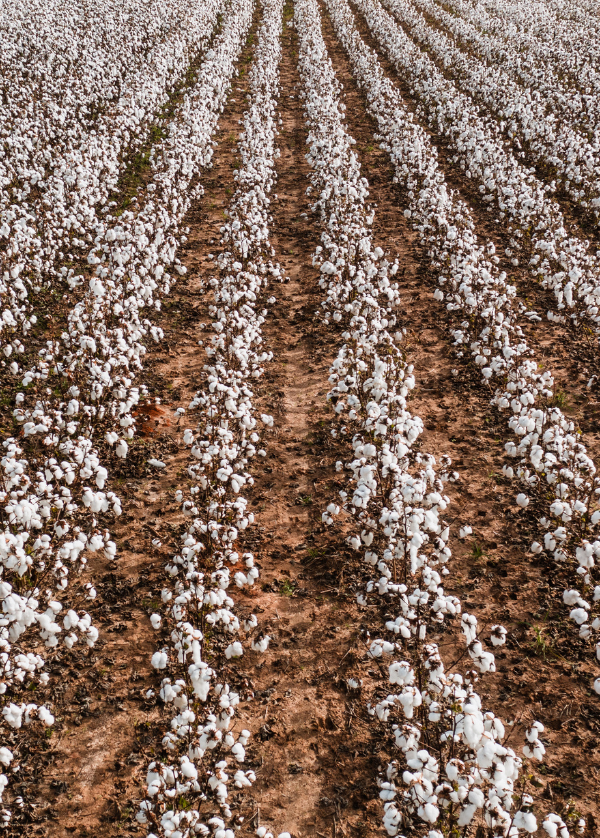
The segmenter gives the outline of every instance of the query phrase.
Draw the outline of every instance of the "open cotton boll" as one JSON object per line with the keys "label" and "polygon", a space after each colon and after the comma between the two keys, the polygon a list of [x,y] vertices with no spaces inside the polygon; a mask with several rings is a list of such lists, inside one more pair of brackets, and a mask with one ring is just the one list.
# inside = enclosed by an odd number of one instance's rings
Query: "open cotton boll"
{"label": "open cotton boll", "polygon": [[128,450],[128,446],[126,440],[120,439],[116,446],[115,452],[117,456],[123,459],[127,457]]}
{"label": "open cotton boll", "polygon": [[549,837],[550,838],[570,838],[569,832],[563,820],[557,814],[552,813],[547,815],[542,824],[542,827]]}
{"label": "open cotton boll", "polygon": [[227,647],[225,651],[225,655],[228,660],[234,658],[243,656],[243,649],[241,643],[236,641]]}
{"label": "open cotton boll", "polygon": [[162,621],[162,619],[160,615],[156,613],[153,613],[150,617],[150,619],[152,626],[156,630],[160,628]]}
{"label": "open cotton boll", "polygon": [[3,746],[0,749],[0,763],[4,766],[9,766],[11,762],[14,758],[14,756],[10,750]]}
{"label": "open cotton boll", "polygon": [[154,668],[160,670],[166,668],[168,663],[168,656],[165,650],[154,652],[152,658],[151,663]]}
{"label": "open cotton boll", "polygon": [[165,469],[167,465],[163,462],[159,460],[152,458],[147,461],[149,465],[155,468],[160,469]]}
{"label": "open cotton boll", "polygon": [[529,499],[525,494],[521,493],[517,495],[516,500],[517,505],[521,507],[522,508],[526,508],[529,504]]}
{"label": "open cotton boll", "polygon": [[473,530],[472,529],[469,525],[464,525],[466,526],[461,527],[459,531],[459,536],[461,539],[464,538],[469,535],[472,534]]}
{"label": "open cotton boll", "polygon": [[522,829],[531,834],[537,831],[537,822],[535,816],[532,812],[528,812],[520,810],[515,813],[513,820],[513,825],[518,829]]}

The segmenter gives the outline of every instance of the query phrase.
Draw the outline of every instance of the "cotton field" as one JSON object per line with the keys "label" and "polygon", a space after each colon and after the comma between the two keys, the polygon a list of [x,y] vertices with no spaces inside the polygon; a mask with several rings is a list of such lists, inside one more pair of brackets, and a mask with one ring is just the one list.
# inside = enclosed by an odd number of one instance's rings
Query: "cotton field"
{"label": "cotton field", "polygon": [[600,835],[600,475],[600,10],[589,0],[86,0],[7,0],[0,11],[0,430],[2,437],[0,628],[0,831],[8,837],[263,838],[562,838]]}

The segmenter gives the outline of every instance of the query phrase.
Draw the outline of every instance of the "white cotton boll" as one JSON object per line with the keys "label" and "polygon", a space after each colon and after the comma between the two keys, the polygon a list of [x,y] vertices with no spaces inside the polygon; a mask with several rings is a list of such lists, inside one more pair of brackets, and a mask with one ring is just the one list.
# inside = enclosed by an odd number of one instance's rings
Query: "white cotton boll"
{"label": "white cotton boll", "polygon": [[270,635],[265,635],[264,637],[253,640],[251,644],[251,648],[255,651],[262,653],[266,651],[268,647],[270,639]]}
{"label": "white cotton boll", "polygon": [[187,756],[183,756],[181,759],[181,772],[183,776],[189,779],[197,780],[198,776],[198,772],[195,766],[192,764]]}
{"label": "white cotton boll", "polygon": [[576,608],[571,611],[569,617],[575,622],[579,625],[581,625],[586,622],[588,618],[588,614],[586,610],[582,608]]}
{"label": "white cotton boll", "polygon": [[46,708],[46,707],[42,706],[38,708],[38,718],[48,727],[54,724],[55,719],[51,712]]}
{"label": "white cotton boll", "polygon": [[241,657],[243,654],[243,650],[242,646],[240,642],[236,641],[228,646],[225,651],[225,655],[228,660],[234,658]]}
{"label": "white cotton boll", "polygon": [[291,836],[289,832],[284,832],[279,834],[278,838],[291,838]]}
{"label": "white cotton boll", "polygon": [[533,833],[537,830],[537,822],[533,812],[525,812],[521,810],[516,813],[512,824],[519,829],[524,829],[526,832]]}
{"label": "white cotton boll", "polygon": [[563,602],[567,605],[571,606],[580,603],[581,597],[579,591],[573,589],[563,591]]}
{"label": "white cotton boll", "polygon": [[439,808],[432,803],[428,803],[424,805],[426,806],[419,807],[419,814],[422,819],[431,823],[434,823],[437,819],[439,815]]}
{"label": "white cotton boll", "polygon": [[244,762],[245,758],[245,750],[242,744],[238,742],[238,743],[234,744],[231,750],[232,754],[237,762]]}
{"label": "white cotton boll", "polygon": [[160,615],[156,613],[154,613],[150,616],[150,620],[153,628],[156,630],[160,628],[162,621],[162,619]]}
{"label": "white cotton boll", "polygon": [[461,539],[464,538],[469,535],[473,532],[471,527],[468,525],[463,526],[465,527],[460,528],[459,532],[459,536]]}
{"label": "white cotton boll", "polygon": [[542,545],[538,542],[534,541],[530,547],[530,551],[535,554],[537,554],[541,553],[543,549]]}
{"label": "white cotton boll", "polygon": [[149,465],[155,468],[160,469],[165,469],[167,465],[163,462],[159,460],[152,458],[147,461]]}
{"label": "white cotton boll", "polygon": [[558,824],[551,821],[547,818],[542,824],[543,829],[544,829],[550,838],[557,838],[558,832]]}
{"label": "white cotton boll", "polygon": [[4,766],[9,766],[14,757],[12,753],[8,748],[4,747],[0,747],[0,763]]}
{"label": "white cotton boll", "polygon": [[492,626],[490,640],[494,646],[500,646],[505,644],[506,640],[507,630],[503,626],[499,625]]}
{"label": "white cotton boll", "polygon": [[118,443],[116,447],[115,452],[118,457],[123,459],[127,457],[128,450],[128,446],[125,440],[121,439]]}
{"label": "white cotton boll", "polygon": [[168,657],[165,651],[158,651],[153,654],[151,661],[152,666],[157,669],[161,670],[166,668],[168,661]]}
{"label": "white cotton boll", "polygon": [[516,504],[522,508],[526,508],[529,504],[529,499],[525,494],[521,493],[516,497]]}

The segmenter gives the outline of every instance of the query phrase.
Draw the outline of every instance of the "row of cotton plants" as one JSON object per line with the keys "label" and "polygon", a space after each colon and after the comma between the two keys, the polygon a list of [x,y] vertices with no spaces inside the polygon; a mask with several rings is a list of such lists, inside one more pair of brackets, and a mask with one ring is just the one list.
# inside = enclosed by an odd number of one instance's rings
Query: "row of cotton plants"
{"label": "row of cotton plants", "polygon": [[[174,278],[164,269],[174,263],[179,273],[185,272],[174,255],[179,237],[178,227],[193,199],[201,194],[201,186],[190,190],[190,183],[210,162],[213,152],[212,139],[252,17],[252,4],[246,0],[235,1],[209,56],[198,72],[198,84],[188,93],[154,161],[154,176],[148,187],[147,201],[137,215],[127,212],[96,241],[99,255],[89,254],[95,271],[85,296],[68,316],[68,329],[56,342],[49,341],[34,369],[25,372],[13,414],[20,436],[5,439],[2,461],[4,480],[0,558],[2,565],[1,597],[3,604],[1,683],[3,723],[15,728],[35,717],[35,706],[13,703],[11,694],[34,682],[45,683],[43,645],[51,650],[84,640],[92,646],[99,634],[87,614],[76,610],[84,599],[96,596],[91,582],[65,602],[70,570],[82,570],[91,552],[102,550],[108,560],[115,558],[116,548],[105,525],[110,516],[122,512],[119,498],[105,488],[109,470],[101,464],[102,448],[112,444],[118,457],[126,457],[135,426],[132,412],[145,388],[135,384],[145,351],[144,340],[160,340],[162,332],[141,315],[145,306],[160,308],[160,295],[168,293]],[[3,765],[9,765],[13,755],[3,748]],[[52,722],[50,712],[42,711],[43,721]],[[27,387],[35,380],[36,390]],[[57,618],[67,608],[66,617]]]}
{"label": "row of cotton plants", "polygon": [[[446,79],[427,55],[418,48],[377,0],[357,0],[357,7],[401,76],[406,80],[419,103],[418,114],[434,130],[448,139],[454,154],[451,162],[458,163],[468,176],[477,181],[484,202],[495,203],[511,237],[507,251],[516,266],[520,252],[529,257],[532,271],[554,294],[558,311],[570,310],[573,321],[587,320],[596,330],[600,330],[600,262],[590,249],[588,241],[568,235],[567,223],[557,202],[548,196],[545,186],[506,149],[497,124],[491,117],[485,118],[470,97],[459,92],[454,84]],[[552,310],[547,314],[550,319],[562,321],[566,318]],[[389,0],[390,7],[396,7],[395,0]]]}
{"label": "row of cotton plants", "polygon": [[[527,35],[508,25],[504,17],[488,17],[480,4],[476,6],[462,0],[449,0],[444,6],[452,19],[460,23],[460,37],[465,38],[470,47],[479,50],[491,61],[502,65],[503,69],[533,91],[534,98],[538,92],[553,113],[569,121],[597,148],[600,136],[600,106],[598,98],[600,91],[600,74],[584,59],[580,72],[565,73],[565,66],[570,60],[545,41],[531,43]],[[578,50],[575,55],[575,61],[582,61]]]}
{"label": "row of cotton plants", "polygon": [[547,111],[547,118],[551,120],[553,115],[566,120],[589,141],[593,150],[597,152],[600,129],[600,104],[596,96],[591,95],[585,84],[579,89],[568,76],[564,78],[561,69],[554,67],[549,59],[535,55],[530,50],[524,50],[518,34],[508,37],[504,26],[495,34],[490,32],[484,20],[479,21],[477,14],[482,12],[481,5],[474,6],[463,0],[454,0],[446,5],[448,9],[429,0],[414,0],[416,6],[432,16],[435,21],[451,32],[461,46],[513,78],[531,93],[531,104],[538,108],[541,100]]}
{"label": "row of cotton plants", "polygon": [[[534,553],[545,551],[556,560],[572,568],[573,588],[565,591],[564,600],[583,640],[596,641],[596,656],[600,659],[600,586],[597,582],[596,560],[600,555],[600,541],[595,539],[600,518],[597,507],[600,484],[594,463],[575,432],[574,424],[564,416],[558,407],[551,406],[553,381],[550,371],[540,373],[519,324],[513,303],[517,291],[493,262],[494,245],[481,246],[476,239],[474,222],[467,206],[448,188],[437,163],[437,153],[424,130],[414,122],[397,89],[384,74],[376,54],[365,45],[354,26],[354,18],[344,0],[327,0],[334,27],[349,55],[356,78],[367,95],[367,108],[376,120],[384,148],[390,153],[398,182],[405,189],[409,204],[405,212],[419,233],[438,278],[437,301],[446,300],[447,310],[455,320],[452,334],[459,358],[469,354],[481,369],[483,381],[500,380],[491,404],[509,414],[508,428],[515,436],[504,446],[508,456],[515,459],[515,466],[504,466],[506,476],[518,478],[526,489],[517,496],[517,505],[527,507],[532,496],[543,515],[539,518],[540,538],[531,548]],[[600,677],[594,685],[600,693]]]}
{"label": "row of cotton plants", "polygon": [[581,134],[589,140],[593,150],[597,151],[600,128],[600,104],[596,96],[589,95],[591,91],[583,84],[581,89],[574,85],[548,60],[544,60],[523,49],[518,35],[508,38],[505,28],[493,35],[481,21],[482,32],[475,23],[477,11],[482,9],[461,0],[452,0],[451,12],[436,3],[425,0],[414,0],[417,6],[433,17],[436,22],[451,32],[461,46],[513,78],[531,92],[531,103],[539,107],[540,97],[547,110],[547,118],[551,120],[553,115],[566,120]]}
{"label": "row of cotton plants", "polygon": [[[93,107],[99,110],[95,117],[85,119],[80,111],[88,99],[72,77],[57,71],[54,58],[42,77],[47,86],[38,91],[33,81],[28,84],[32,55],[37,46],[41,61],[46,53],[35,37],[27,49],[21,45],[20,58],[13,69],[15,76],[0,107],[4,152],[0,157],[0,341],[6,358],[28,352],[30,341],[22,341],[37,320],[38,301],[35,292],[52,283],[65,291],[82,285],[88,270],[84,257],[97,236],[103,234],[111,205],[110,199],[129,157],[140,147],[175,83],[183,76],[193,58],[205,47],[223,4],[221,0],[199,4],[172,0],[168,3],[145,3],[144,14],[124,15],[132,18],[134,32],[97,32],[97,11],[86,24],[79,62],[72,58],[76,78],[93,91]],[[60,26],[52,48],[58,50],[62,40],[78,42],[75,21],[72,28]],[[92,45],[99,34],[108,51],[90,66]],[[116,82],[109,70],[123,63],[130,65],[128,72],[121,71]],[[69,55],[68,42],[63,51]]]}
{"label": "row of cotton plants", "polygon": [[186,838],[195,834],[231,838],[243,819],[232,822],[232,804],[256,779],[255,771],[243,769],[250,731],[236,729],[236,707],[252,694],[240,694],[237,660],[243,653],[245,641],[259,654],[267,650],[269,637],[257,629],[257,617],[232,600],[232,589],[253,586],[259,574],[251,551],[240,554],[239,535],[254,522],[242,490],[254,482],[248,466],[252,458],[265,453],[260,446],[260,427],[273,425],[272,416],[257,416],[252,387],[272,355],[263,348],[262,325],[273,298],[265,299],[269,280],[281,277],[281,269],[270,260],[275,255],[269,241],[270,196],[275,182],[276,105],[278,96],[283,0],[263,0],[263,15],[249,78],[250,101],[239,142],[240,168],[235,172],[236,187],[222,231],[216,274],[205,286],[211,298],[212,335],[206,345],[207,360],[201,386],[190,405],[190,415],[199,418],[195,429],[184,432],[184,443],[191,448],[188,472],[192,485],[188,491],[178,490],[176,497],[188,521],[179,554],[172,556],[166,568],[168,581],[162,592],[163,612],[151,615],[152,627],[163,631],[164,643],[153,655],[152,664],[163,676],[158,695],[169,717],[169,729],[162,741],[164,755],[148,764],[146,797],[136,818],[150,829],[149,838]]}
{"label": "row of cotton plants", "polygon": [[[590,128],[595,131],[598,127],[598,109],[596,97],[600,88],[600,66],[597,37],[589,36],[594,25],[599,29],[598,22],[591,16],[586,17],[586,28],[575,26],[570,22],[548,18],[548,4],[535,4],[535,10],[547,19],[540,26],[530,14],[534,9],[533,4],[507,4],[505,0],[492,0],[492,2],[472,4],[465,0],[443,0],[442,6],[451,11],[455,11],[483,32],[509,44],[513,42],[520,44],[521,56],[520,64],[524,67],[545,65],[553,70],[563,86],[580,91],[584,104],[584,110],[590,113]],[[521,17],[522,11],[526,11],[526,19]]]}
{"label": "row of cotton plants", "polygon": [[[575,128],[571,121],[560,121],[554,112],[548,110],[548,101],[532,97],[532,91],[515,82],[507,71],[499,67],[496,61],[486,62],[456,46],[453,39],[429,24],[421,13],[403,0],[386,0],[385,5],[416,41],[456,84],[458,88],[488,109],[493,120],[499,123],[501,133],[507,135],[514,147],[530,161],[541,167],[553,191],[558,186],[563,188],[577,206],[588,209],[594,224],[600,223],[600,147],[597,141],[592,144],[586,135]],[[436,20],[442,18],[444,23],[449,21],[453,31],[468,25],[445,12],[432,0],[415,0],[416,4]],[[570,105],[561,98],[561,109],[558,116],[564,116]],[[507,62],[512,64],[513,58],[507,54]]]}
{"label": "row of cotton plants", "polygon": [[598,46],[594,40],[584,36],[600,31],[600,22],[596,16],[583,17],[580,10],[576,10],[579,3],[573,2],[562,4],[553,0],[532,4],[525,3],[520,0],[486,0],[484,6],[495,14],[503,15],[507,21],[522,32],[534,37],[541,43],[545,41],[553,46],[556,51],[575,51],[581,43],[590,49],[589,57],[597,63],[598,55]]}
{"label": "row of cotton plants", "polygon": [[[338,87],[322,36],[316,0],[298,0],[294,17],[299,36],[299,62],[309,129],[311,180],[324,226],[325,254],[319,247],[314,260],[320,266],[326,309],[339,315],[345,342],[331,368],[331,398],[341,419],[333,433],[352,443],[352,461],[345,465],[352,494],[342,489],[341,501],[360,529],[348,541],[374,573],[358,603],[366,604],[368,596],[380,597],[383,608],[397,615],[384,625],[389,640],[380,637],[370,642],[370,656],[389,663],[389,682],[401,688],[369,710],[383,724],[402,756],[392,761],[380,783],[385,829],[391,837],[407,830],[431,838],[479,827],[488,835],[525,835],[538,829],[520,757],[502,743],[506,733],[502,721],[484,709],[475,688],[478,674],[494,670],[494,657],[477,637],[477,619],[472,615],[462,614],[461,626],[473,670],[464,675],[446,672],[436,646],[428,641],[427,630],[437,630],[447,617],[461,616],[461,602],[444,592],[440,578],[447,573],[449,527],[441,517],[449,502],[443,494],[450,459],[444,457],[438,470],[433,456],[412,450],[424,424],[408,410],[407,398],[416,381],[399,345],[402,335],[391,335],[399,300],[397,286],[389,283],[387,264],[372,246],[365,203],[368,188],[344,127]],[[524,756],[541,760],[545,749],[539,738],[544,726],[535,721],[528,730]],[[542,823],[548,835],[569,835],[563,820],[552,813]],[[506,632],[502,626],[492,627],[492,644],[502,645]],[[329,524],[341,509],[333,502],[322,515]],[[358,679],[349,679],[349,689],[359,688]],[[394,659],[399,653],[411,661]]]}

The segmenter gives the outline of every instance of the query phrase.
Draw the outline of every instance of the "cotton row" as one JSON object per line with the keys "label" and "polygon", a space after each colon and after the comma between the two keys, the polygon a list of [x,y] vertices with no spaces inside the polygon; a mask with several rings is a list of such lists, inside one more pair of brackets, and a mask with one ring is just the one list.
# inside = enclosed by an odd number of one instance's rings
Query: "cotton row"
{"label": "cotton row", "polygon": [[273,425],[271,416],[257,416],[251,382],[261,376],[272,354],[263,349],[262,327],[267,311],[263,308],[269,279],[282,276],[269,241],[269,197],[275,182],[275,111],[278,94],[283,0],[265,0],[253,63],[249,75],[250,100],[239,141],[240,168],[236,172],[237,185],[221,233],[221,251],[215,263],[219,272],[206,283],[211,320],[202,385],[190,405],[190,415],[199,418],[195,429],[185,430],[184,441],[190,448],[188,472],[192,485],[187,492],[177,491],[177,499],[188,522],[179,554],[171,558],[167,566],[168,583],[162,591],[163,613],[151,616],[154,629],[165,629],[165,643],[153,656],[152,665],[163,674],[159,695],[170,717],[169,731],[162,740],[164,755],[148,766],[146,795],[137,817],[152,830],[148,837],[183,838],[193,835],[234,835],[225,825],[232,819],[231,798],[255,782],[255,772],[243,769],[249,731],[234,732],[236,709],[241,699],[253,697],[247,689],[240,695],[241,680],[234,664],[247,645],[260,654],[267,649],[270,638],[259,630],[256,616],[235,605],[230,589],[252,586],[258,577],[253,555],[239,550],[240,535],[254,522],[242,490],[253,483],[248,464],[259,453],[260,427]]}

